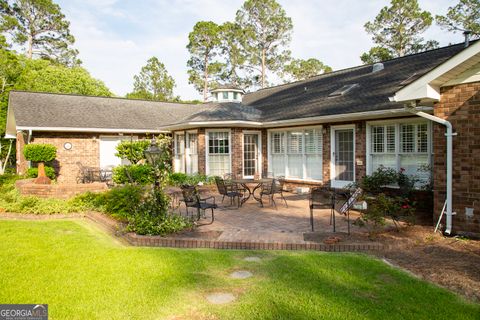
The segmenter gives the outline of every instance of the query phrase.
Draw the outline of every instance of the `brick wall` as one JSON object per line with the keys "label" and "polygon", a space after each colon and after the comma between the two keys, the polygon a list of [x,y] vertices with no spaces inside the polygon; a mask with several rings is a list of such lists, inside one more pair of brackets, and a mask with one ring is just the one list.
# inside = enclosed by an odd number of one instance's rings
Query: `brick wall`
{"label": "brick wall", "polygon": [[23,132],[19,131],[16,136],[17,136],[16,141],[16,157],[17,173],[21,175],[25,173],[28,168],[28,163],[25,158],[23,154],[23,149],[25,145],[26,139],[27,134]]}
{"label": "brick wall", "polygon": [[[441,101],[434,106],[434,114],[451,122],[454,130],[457,134],[453,139],[453,211],[457,213],[453,218],[453,230],[458,231],[480,233],[480,82],[464,84],[441,88]],[[434,219],[437,220],[444,204],[446,192],[446,151],[445,126],[435,125],[433,138],[434,150]],[[473,215],[469,218],[466,214],[466,208],[474,208]]]}
{"label": "brick wall", "polygon": [[100,192],[108,190],[107,184],[103,183],[78,184],[74,183],[72,184],[68,183],[60,184],[42,185],[33,183],[33,179],[25,179],[23,180],[18,180],[16,183],[16,187],[22,195],[27,196],[35,196],[45,198],[58,198],[65,199],[70,198],[78,194],[84,193],[88,191],[93,192]]}
{"label": "brick wall", "polygon": [[[31,139],[30,143],[46,143],[51,144],[57,147],[57,157],[53,164],[54,167],[57,174],[57,181],[60,183],[76,183],[76,180],[79,170],[78,162],[85,166],[99,167],[99,135],[90,133],[37,133],[35,131]],[[72,143],[72,147],[70,150],[66,150],[63,145],[67,142]]]}

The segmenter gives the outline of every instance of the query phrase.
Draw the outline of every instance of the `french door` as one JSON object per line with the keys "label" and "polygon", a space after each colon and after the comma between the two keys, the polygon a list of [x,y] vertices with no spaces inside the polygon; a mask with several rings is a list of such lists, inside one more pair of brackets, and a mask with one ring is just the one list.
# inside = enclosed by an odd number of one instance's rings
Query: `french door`
{"label": "french door", "polygon": [[331,186],[335,188],[342,188],[355,181],[355,125],[348,125],[346,126],[332,126],[331,133]]}
{"label": "french door", "polygon": [[198,173],[198,136],[196,132],[187,132],[186,141],[186,173],[189,174],[193,174]]}
{"label": "french door", "polygon": [[243,138],[243,177],[249,179],[254,178],[256,174],[261,175],[261,164],[260,157],[261,159],[260,137],[260,133],[244,133]]}

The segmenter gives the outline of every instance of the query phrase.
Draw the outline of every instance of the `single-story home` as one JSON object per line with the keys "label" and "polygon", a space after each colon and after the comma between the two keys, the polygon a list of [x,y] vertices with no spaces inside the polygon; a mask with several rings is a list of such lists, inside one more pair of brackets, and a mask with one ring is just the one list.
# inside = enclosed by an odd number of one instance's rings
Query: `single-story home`
{"label": "single-story home", "polygon": [[25,143],[52,143],[58,147],[58,182],[74,182],[77,171],[76,162],[97,167],[114,166],[122,162],[114,156],[114,147],[121,139],[134,139],[165,132],[174,136],[174,171],[218,175],[229,173],[248,178],[268,172],[285,177],[291,183],[306,185],[326,184],[340,188],[374,171],[380,166],[393,168],[434,180],[434,214],[437,218],[444,208],[447,219],[446,233],[454,231],[480,232],[480,40],[467,45],[462,43],[369,65],[358,66],[248,93],[239,88],[224,86],[212,91],[213,102],[197,105],[82,96],[12,91],[10,95],[6,135],[17,139],[17,171],[22,174],[28,166],[21,152]]}

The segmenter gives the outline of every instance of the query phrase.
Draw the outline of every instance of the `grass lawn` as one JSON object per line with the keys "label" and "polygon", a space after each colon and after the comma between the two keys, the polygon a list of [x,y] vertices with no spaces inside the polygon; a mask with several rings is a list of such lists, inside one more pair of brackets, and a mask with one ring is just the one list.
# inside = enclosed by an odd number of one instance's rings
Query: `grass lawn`
{"label": "grass lawn", "polygon": [[[480,306],[468,303],[450,292],[411,277],[365,255],[306,252],[191,250],[128,247],[123,245],[88,222],[84,221],[10,221],[2,220],[0,226],[0,303],[49,303],[50,319],[351,319],[480,319]],[[205,300],[205,295],[218,291],[235,293],[236,302],[226,305],[211,305]],[[249,270],[255,275],[251,278],[242,280],[229,279],[229,274],[236,270]],[[253,255],[262,257],[261,262],[247,262],[242,258]]]}

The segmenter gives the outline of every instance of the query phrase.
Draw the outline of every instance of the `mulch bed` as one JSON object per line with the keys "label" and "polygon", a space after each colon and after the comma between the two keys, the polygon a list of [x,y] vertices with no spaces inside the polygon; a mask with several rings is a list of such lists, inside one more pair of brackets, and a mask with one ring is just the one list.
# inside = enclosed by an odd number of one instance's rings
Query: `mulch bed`
{"label": "mulch bed", "polygon": [[438,233],[434,234],[432,226],[414,226],[403,228],[398,232],[392,230],[379,235],[376,240],[388,245],[389,249],[377,255],[393,264],[409,271],[421,278],[452,290],[474,302],[480,302],[480,241],[451,237],[445,237]]}

